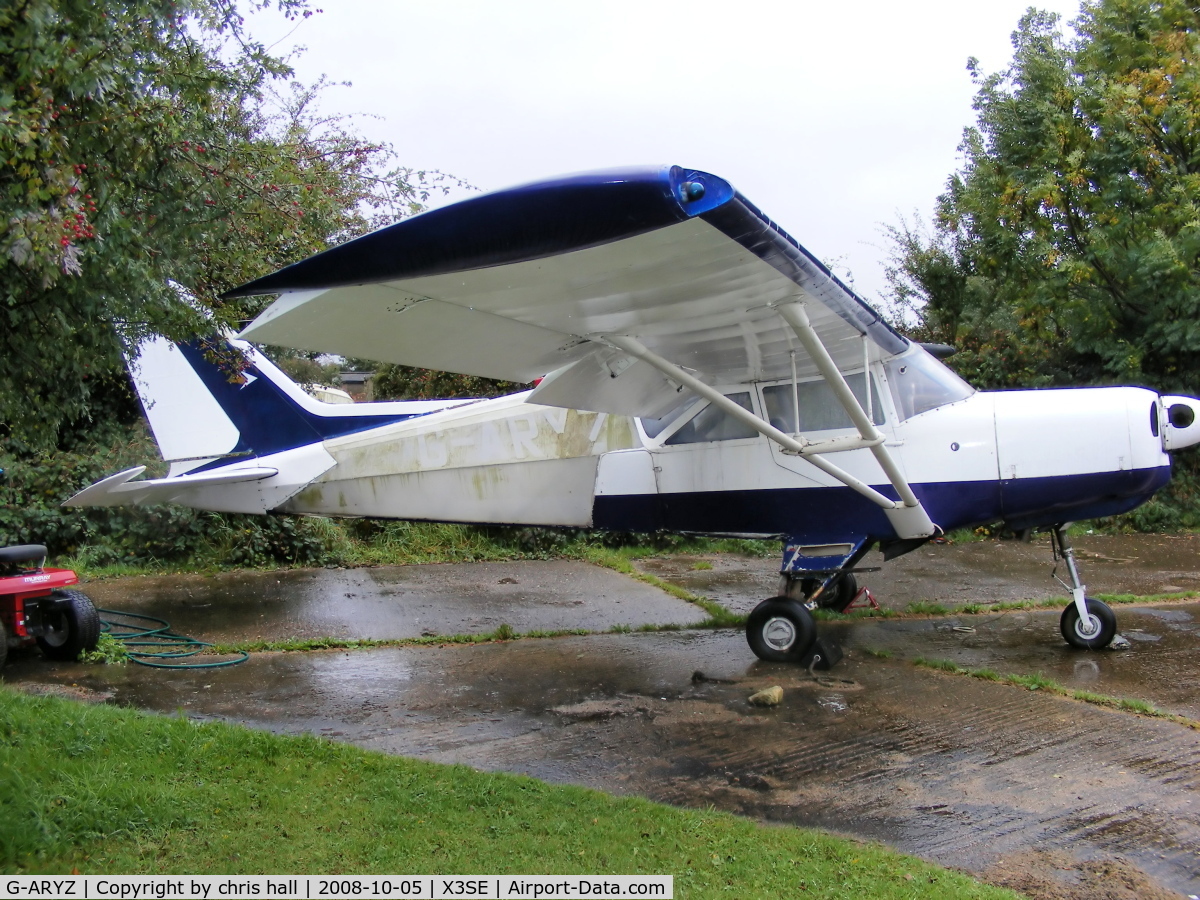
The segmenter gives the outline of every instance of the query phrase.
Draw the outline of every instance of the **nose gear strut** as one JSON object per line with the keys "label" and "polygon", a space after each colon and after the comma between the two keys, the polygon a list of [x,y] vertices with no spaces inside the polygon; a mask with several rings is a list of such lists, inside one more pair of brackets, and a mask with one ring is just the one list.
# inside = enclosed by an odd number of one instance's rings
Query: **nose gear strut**
{"label": "nose gear strut", "polygon": [[1103,649],[1111,643],[1116,634],[1116,616],[1103,601],[1086,597],[1086,588],[1081,582],[1073,548],[1067,533],[1071,523],[1063,523],[1051,529],[1052,546],[1056,565],[1060,560],[1065,562],[1070,579],[1070,585],[1054,574],[1056,579],[1071,592],[1073,600],[1064,610],[1060,620],[1060,632],[1068,644],[1079,649]]}

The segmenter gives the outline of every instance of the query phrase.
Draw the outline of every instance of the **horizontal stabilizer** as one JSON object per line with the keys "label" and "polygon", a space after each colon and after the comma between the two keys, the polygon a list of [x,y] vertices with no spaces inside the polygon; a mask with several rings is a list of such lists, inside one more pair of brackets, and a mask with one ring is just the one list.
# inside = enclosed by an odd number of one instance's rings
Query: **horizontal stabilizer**
{"label": "horizontal stabilizer", "polygon": [[132,481],[146,470],[144,466],[138,466],[110,476],[77,493],[62,504],[66,507],[86,507],[143,505],[170,501],[183,491],[199,487],[259,481],[277,475],[279,470],[269,467],[257,466],[223,470],[195,475],[187,475],[142,481]]}

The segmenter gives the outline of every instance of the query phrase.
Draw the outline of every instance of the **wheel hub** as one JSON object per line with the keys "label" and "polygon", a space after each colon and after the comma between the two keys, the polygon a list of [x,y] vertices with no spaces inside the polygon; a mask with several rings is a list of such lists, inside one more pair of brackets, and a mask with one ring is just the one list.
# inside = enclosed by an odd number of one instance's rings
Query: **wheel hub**
{"label": "wheel hub", "polygon": [[782,617],[773,617],[762,626],[763,641],[776,652],[785,652],[790,649],[795,642],[797,637],[796,627],[789,619]]}
{"label": "wheel hub", "polygon": [[1098,634],[1101,628],[1101,623],[1097,616],[1089,613],[1086,619],[1082,618],[1078,619],[1076,625],[1076,631],[1082,638],[1091,638]]}
{"label": "wheel hub", "polygon": [[52,646],[59,647],[64,645],[69,637],[69,627],[61,613],[53,613],[45,623],[45,627],[42,636],[43,641]]}

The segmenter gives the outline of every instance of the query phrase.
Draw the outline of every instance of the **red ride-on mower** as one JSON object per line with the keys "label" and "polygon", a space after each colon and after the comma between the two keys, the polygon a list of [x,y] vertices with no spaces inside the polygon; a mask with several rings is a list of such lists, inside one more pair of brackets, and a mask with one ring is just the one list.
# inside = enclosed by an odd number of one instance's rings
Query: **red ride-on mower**
{"label": "red ride-on mower", "polygon": [[95,649],[101,630],[99,615],[92,601],[81,591],[64,589],[79,582],[74,571],[42,567],[48,550],[43,545],[21,545],[0,548],[0,667],[4,663],[9,647],[20,647],[36,642],[46,657],[57,660],[75,660],[81,652]]}

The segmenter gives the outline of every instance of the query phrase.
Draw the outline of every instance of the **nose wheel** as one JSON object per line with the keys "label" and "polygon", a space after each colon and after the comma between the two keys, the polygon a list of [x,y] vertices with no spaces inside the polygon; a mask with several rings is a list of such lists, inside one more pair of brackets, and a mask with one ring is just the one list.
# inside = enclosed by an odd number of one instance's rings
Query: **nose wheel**
{"label": "nose wheel", "polygon": [[1092,598],[1084,598],[1088,615],[1086,619],[1080,616],[1079,610],[1074,602],[1068,605],[1064,610],[1060,620],[1060,631],[1067,644],[1080,649],[1101,649],[1109,645],[1115,636],[1117,628],[1115,615],[1107,604]]}
{"label": "nose wheel", "polygon": [[1067,533],[1068,523],[1054,527],[1051,532],[1055,561],[1064,560],[1072,583],[1060,582],[1072,592],[1073,600],[1063,611],[1060,621],[1060,631],[1067,644],[1080,649],[1103,649],[1111,643],[1117,632],[1116,616],[1107,604],[1085,595],[1085,587],[1081,582],[1072,546]]}

